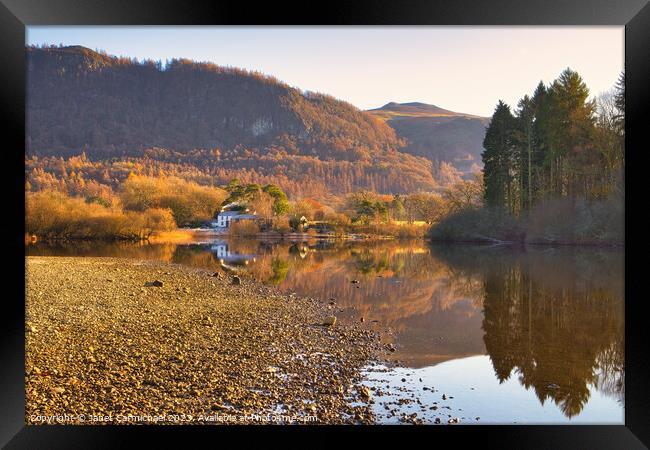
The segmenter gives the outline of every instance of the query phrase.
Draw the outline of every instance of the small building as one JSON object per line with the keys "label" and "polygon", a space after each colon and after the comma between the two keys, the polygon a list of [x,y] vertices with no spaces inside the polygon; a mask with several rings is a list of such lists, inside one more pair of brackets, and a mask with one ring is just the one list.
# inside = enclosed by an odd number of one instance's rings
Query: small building
{"label": "small building", "polygon": [[248,210],[243,211],[237,210],[225,210],[224,207],[221,212],[218,213],[216,220],[211,221],[210,224],[213,228],[228,228],[232,221],[254,220],[257,221],[262,220],[257,214],[253,213],[249,213]]}
{"label": "small building", "polygon": [[230,224],[234,217],[241,215],[241,211],[221,211],[217,216],[217,220],[211,223],[214,227],[221,228],[228,228]]}

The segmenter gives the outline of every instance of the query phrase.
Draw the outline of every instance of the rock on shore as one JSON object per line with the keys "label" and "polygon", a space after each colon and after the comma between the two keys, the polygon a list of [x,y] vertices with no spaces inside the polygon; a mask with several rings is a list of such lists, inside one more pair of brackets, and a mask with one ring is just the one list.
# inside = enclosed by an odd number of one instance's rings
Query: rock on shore
{"label": "rock on shore", "polygon": [[68,415],[65,423],[98,424],[90,419],[99,416],[110,416],[113,424],[118,416],[153,416],[158,423],[267,423],[252,415],[296,417],[316,416],[318,420],[305,423],[366,423],[374,421],[367,399],[359,396],[360,369],[378,353],[377,335],[356,325],[320,326],[329,316],[326,304],[314,300],[286,296],[273,289],[243,278],[235,285],[229,276],[213,277],[214,272],[165,263],[112,258],[26,257],[26,416],[28,423],[41,423],[37,416]]}

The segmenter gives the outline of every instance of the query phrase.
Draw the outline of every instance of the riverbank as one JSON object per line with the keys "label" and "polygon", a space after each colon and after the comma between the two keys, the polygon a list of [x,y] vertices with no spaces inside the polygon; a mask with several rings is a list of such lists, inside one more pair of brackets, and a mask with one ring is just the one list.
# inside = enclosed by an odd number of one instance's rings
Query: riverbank
{"label": "riverbank", "polygon": [[[362,231],[356,232],[332,233],[281,232],[275,231],[261,232],[250,234],[235,234],[223,231],[207,228],[195,228],[191,229],[179,229],[173,233],[161,233],[150,238],[149,242],[161,242],[172,241],[166,237],[175,234],[181,236],[186,235],[191,239],[195,239],[204,237],[215,238],[254,239],[270,241],[297,241],[301,242],[314,239],[319,240],[344,241],[374,241],[404,239],[421,239],[424,235],[424,231],[418,235],[405,233],[401,234],[397,233],[389,234],[375,233]],[[183,240],[178,238],[172,242],[180,242]]]}
{"label": "riverbank", "polygon": [[323,325],[338,312],[336,304],[286,295],[245,278],[235,285],[229,275],[172,264],[115,258],[26,257],[26,422],[43,423],[53,416],[64,416],[64,423],[264,423],[270,421],[321,423],[372,423],[373,415],[360,382],[362,368],[381,352],[377,334],[359,325]]}

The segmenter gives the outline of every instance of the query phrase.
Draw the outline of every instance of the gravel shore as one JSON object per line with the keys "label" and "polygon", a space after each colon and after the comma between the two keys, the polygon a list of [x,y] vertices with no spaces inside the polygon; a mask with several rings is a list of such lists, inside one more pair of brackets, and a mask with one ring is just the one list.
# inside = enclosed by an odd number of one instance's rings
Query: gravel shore
{"label": "gravel shore", "polygon": [[114,258],[26,257],[26,419],[29,424],[51,423],[106,424],[135,423],[312,423],[373,423],[369,390],[362,388],[360,370],[380,353],[379,335],[358,325],[327,325],[338,309],[327,302],[287,295],[243,277],[237,286],[230,275],[165,263]]}

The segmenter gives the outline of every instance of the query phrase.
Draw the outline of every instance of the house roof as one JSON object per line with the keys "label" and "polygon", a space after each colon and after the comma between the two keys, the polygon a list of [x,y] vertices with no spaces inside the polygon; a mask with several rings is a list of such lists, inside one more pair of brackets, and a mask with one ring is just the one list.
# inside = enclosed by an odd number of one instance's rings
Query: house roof
{"label": "house roof", "polygon": [[220,216],[237,216],[241,215],[240,212],[241,211],[223,211],[218,214]]}

